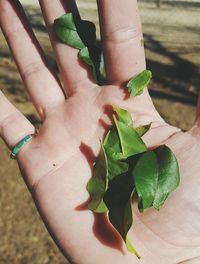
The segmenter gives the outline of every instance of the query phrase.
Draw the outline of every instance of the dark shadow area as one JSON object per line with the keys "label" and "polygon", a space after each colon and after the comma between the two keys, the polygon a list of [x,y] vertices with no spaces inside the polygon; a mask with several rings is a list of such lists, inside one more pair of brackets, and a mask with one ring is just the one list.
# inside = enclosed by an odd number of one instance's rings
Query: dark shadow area
{"label": "dark shadow area", "polygon": [[79,13],[76,3],[76,1],[74,0],[69,0],[67,1],[63,0],[59,0],[66,12],[69,12],[70,11],[77,14]]}
{"label": "dark shadow area", "polygon": [[91,173],[93,171],[93,167],[95,160],[95,156],[92,149],[89,146],[82,142],[79,148],[82,153],[85,157],[91,169]]}
{"label": "dark shadow area", "polygon": [[[108,220],[106,214],[98,213],[93,213],[94,217],[94,219],[93,230],[94,234],[101,243],[109,247],[114,248],[121,251],[124,255],[123,248],[122,250],[123,243],[122,239],[118,233],[113,227]],[[88,200],[77,207],[75,209],[78,211],[83,211],[88,210],[88,204],[90,200],[89,198]]]}
{"label": "dark shadow area", "polygon": [[[124,252],[122,248],[123,244],[123,240],[122,239],[118,233],[113,227],[108,220],[106,214],[98,213],[93,213],[94,219],[93,230],[94,234],[101,243],[109,247],[119,250],[124,254]],[[87,201],[81,204],[77,207],[74,209],[78,211],[83,211],[88,210],[88,204],[90,200],[89,198]]]}
{"label": "dark shadow area", "polygon": [[[11,56],[11,55],[8,49],[6,50],[0,50],[0,58],[5,58],[9,59]],[[1,30],[0,32],[1,34]]]}
{"label": "dark shadow area", "polygon": [[93,227],[93,230],[95,235],[101,243],[109,247],[114,248],[120,251],[121,251],[122,254],[124,254],[123,247],[122,249],[123,244],[123,240],[122,239],[118,233],[112,226],[109,222],[107,218],[106,214],[94,214],[94,219],[95,219]]}
{"label": "dark shadow area", "polygon": [[197,98],[198,100],[197,96],[195,96],[185,97],[180,94],[172,94],[160,91],[156,91],[156,90],[149,89],[150,96],[154,98],[166,99],[170,101],[184,103],[182,104],[196,105],[197,103]]}
{"label": "dark shadow area", "polygon": [[88,205],[90,201],[90,197],[89,199],[81,204],[74,209],[77,211],[84,211],[88,210]]}
{"label": "dark shadow area", "polygon": [[[119,234],[118,233],[112,226],[108,220],[106,214],[98,213],[93,213],[94,217],[93,230],[94,234],[99,241],[103,244],[109,247],[114,248],[124,253],[122,248],[123,242]],[[79,148],[85,157],[91,169],[91,174],[93,174],[93,167],[95,160],[95,156],[92,150],[89,146],[82,142]],[[74,209],[77,211],[83,211],[88,210],[88,203],[90,202],[90,198],[86,201],[85,201]]]}
{"label": "dark shadow area", "polygon": [[[183,58],[181,58],[178,52],[174,52],[164,47],[162,43],[156,40],[152,36],[145,34],[145,49],[151,51],[159,55],[163,55],[173,63],[168,64],[164,63],[160,60],[152,60],[151,58],[147,58],[147,68],[153,72],[153,82],[150,88],[150,92],[153,97],[161,98],[165,98],[171,101],[175,101],[184,103],[189,104],[196,104],[197,99],[197,95],[200,87],[200,73],[199,69],[196,65],[189,61]],[[193,91],[189,91],[189,87],[193,87]]]}
{"label": "dark shadow area", "polygon": [[43,17],[39,8],[31,6],[25,6],[24,9],[26,13],[26,15],[32,28],[40,32],[48,33],[47,32],[47,31],[46,27],[44,23]]}
{"label": "dark shadow area", "polygon": [[22,104],[27,102],[28,101],[28,97],[25,92],[22,86],[22,84],[20,80],[18,79],[16,79],[16,77],[9,74],[3,73],[1,71],[1,78],[0,87],[3,93],[7,94],[11,94],[13,98],[13,100],[17,103],[22,103]]}
{"label": "dark shadow area", "polygon": [[30,115],[26,115],[27,118],[36,128],[40,126],[39,125],[41,124],[41,122],[37,116],[33,114],[28,114]]}

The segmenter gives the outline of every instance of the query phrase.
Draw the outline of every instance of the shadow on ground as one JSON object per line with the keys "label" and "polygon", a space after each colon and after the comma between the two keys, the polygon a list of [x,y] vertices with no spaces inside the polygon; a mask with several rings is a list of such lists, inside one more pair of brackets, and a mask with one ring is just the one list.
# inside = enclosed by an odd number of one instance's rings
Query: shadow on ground
{"label": "shadow on ground", "polygon": [[152,97],[169,99],[169,101],[173,101],[194,105],[196,104],[198,91],[200,87],[200,72],[198,66],[191,62],[185,59],[180,57],[179,54],[166,49],[161,43],[155,40],[152,36],[145,34],[145,44],[146,52],[151,51],[158,54],[163,56],[169,60],[171,64],[162,63],[162,60],[157,61],[153,60],[149,56],[147,59],[147,68],[152,70],[153,74],[153,85],[151,85],[150,94],[151,92]]}

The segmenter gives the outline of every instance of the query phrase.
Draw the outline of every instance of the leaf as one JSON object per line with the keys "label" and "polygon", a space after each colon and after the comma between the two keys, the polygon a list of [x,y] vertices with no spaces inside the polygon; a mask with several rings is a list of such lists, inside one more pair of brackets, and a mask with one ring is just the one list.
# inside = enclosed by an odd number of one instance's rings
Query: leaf
{"label": "leaf", "polygon": [[171,150],[166,146],[161,146],[156,149],[145,153],[140,157],[133,170],[133,174],[135,185],[136,191],[138,195],[139,201],[138,206],[141,212],[145,209],[149,208],[153,206],[155,209],[159,210],[171,192],[172,192],[178,187],[180,180],[178,164],[175,156]]}
{"label": "leaf", "polygon": [[144,89],[149,83],[152,77],[152,75],[151,71],[147,70],[144,70],[144,71],[137,75],[129,81],[127,85],[128,91],[129,91],[131,96],[138,96],[142,94]]}
{"label": "leaf", "polygon": [[92,68],[92,70],[93,76],[96,82],[98,83],[96,72],[96,69],[94,64],[90,56],[89,51],[87,47],[84,47],[84,48],[80,50],[79,55],[80,58],[88,65]]}
{"label": "leaf", "polygon": [[104,143],[103,143],[105,148],[109,148],[112,149],[113,153],[116,153],[121,152],[121,149],[119,137],[117,131],[115,127],[113,126],[108,132],[105,138]]}
{"label": "leaf", "polygon": [[54,29],[57,36],[59,40],[68,45],[72,47],[80,50],[84,48],[85,48],[85,46],[78,34],[76,28],[74,21],[73,14],[71,13],[69,13],[62,16],[54,21]]}
{"label": "leaf", "polygon": [[132,118],[129,112],[113,104],[113,106],[112,104],[113,109],[117,115],[117,119],[121,122],[122,122],[127,125],[129,126],[133,126],[133,123]]}
{"label": "leaf", "polygon": [[133,192],[134,187],[130,177],[126,177],[128,176],[125,174],[123,174],[116,177],[109,183],[109,187],[104,196],[104,201],[106,205],[109,210],[109,220],[115,228],[119,233],[125,242],[128,250],[133,253],[136,253],[136,255],[138,255],[136,252],[127,238],[127,234],[129,230],[132,225],[133,220],[132,217],[132,213],[131,200]]}
{"label": "leaf", "polygon": [[94,23],[91,22],[86,20],[82,20],[79,15],[77,15],[73,14],[74,22],[75,26],[76,24],[76,29],[80,37],[85,45],[85,46],[89,47],[88,46],[96,45],[97,40],[96,37],[96,28],[94,24]]}
{"label": "leaf", "polygon": [[108,212],[108,209],[103,200],[101,200],[100,204],[98,206],[93,212],[96,213],[104,213]]}
{"label": "leaf", "polygon": [[117,159],[116,158],[116,154],[121,153],[121,149],[118,135],[115,127],[112,127],[110,131],[108,132],[104,141],[104,146],[107,158],[107,163],[108,179],[111,180],[116,176],[126,172],[128,171],[128,164],[125,162],[120,161]]}
{"label": "leaf", "polygon": [[154,200],[157,188],[158,183],[158,179],[159,169],[158,162],[156,154],[152,151],[150,151],[143,154],[142,154],[133,170],[132,174],[133,174],[135,186],[139,201],[138,206],[140,211],[143,212],[143,210],[152,207]]}
{"label": "leaf", "polygon": [[179,168],[177,160],[175,156],[171,150],[165,145],[159,147],[154,151],[157,155],[158,160],[159,164],[159,171],[158,184],[153,205],[155,209],[160,210],[161,206],[162,206],[169,195],[172,192],[177,188],[180,182]]}
{"label": "leaf", "polygon": [[98,157],[98,159],[94,167],[94,174],[92,178],[90,180],[87,185],[87,190],[90,194],[91,200],[88,206],[89,209],[95,212],[101,212],[107,210],[106,206],[104,206],[103,199],[104,194],[107,188],[108,182],[107,162],[105,151],[105,150],[102,144],[101,143],[101,148],[100,153]]}
{"label": "leaf", "polygon": [[147,151],[147,147],[146,146],[135,130],[135,129],[117,120],[115,116],[114,119],[114,121],[117,129],[120,140],[121,147],[122,149],[122,158],[127,158],[136,154],[138,154]]}
{"label": "leaf", "polygon": [[132,245],[132,244],[129,240],[127,236],[126,238],[126,244],[127,250],[131,253],[135,254],[138,258],[139,259],[141,259],[140,255],[138,253]]}
{"label": "leaf", "polygon": [[108,179],[111,180],[115,177],[119,175],[128,171],[128,167],[129,167],[127,163],[125,162],[120,161],[115,159],[115,156],[113,154],[112,149],[108,148],[105,147],[106,154],[107,158],[107,165],[108,175]]}
{"label": "leaf", "polygon": [[135,129],[139,136],[141,137],[147,133],[151,127],[151,122],[150,124],[142,126],[140,126],[136,128]]}
{"label": "leaf", "polygon": [[[99,49],[96,44],[96,32],[95,25],[89,21],[85,21],[81,20],[79,16],[71,13],[67,13],[54,21],[54,30],[56,35],[60,41],[74,48],[79,49],[79,56],[84,62],[86,64],[91,67],[93,76],[96,82],[100,84],[101,80],[100,79],[98,66],[100,62],[100,56]],[[93,55],[91,58],[91,51]]]}

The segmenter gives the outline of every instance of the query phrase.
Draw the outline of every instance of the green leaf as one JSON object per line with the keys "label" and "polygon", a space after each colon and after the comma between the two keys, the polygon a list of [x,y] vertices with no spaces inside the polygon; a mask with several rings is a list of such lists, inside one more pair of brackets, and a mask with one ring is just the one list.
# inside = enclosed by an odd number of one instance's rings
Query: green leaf
{"label": "green leaf", "polygon": [[139,136],[141,137],[147,133],[151,127],[151,122],[150,124],[142,126],[140,126],[136,128],[135,129]]}
{"label": "green leaf", "polygon": [[69,13],[62,16],[54,21],[54,28],[56,35],[60,41],[72,47],[80,50],[84,48],[85,48],[85,46],[78,34],[76,28],[74,21],[73,14],[71,13]]}
{"label": "green leaf", "polygon": [[114,117],[114,121],[117,129],[120,140],[121,147],[122,149],[122,158],[127,158],[136,154],[138,154],[147,151],[147,147],[146,146],[138,134],[135,130],[135,129],[119,121]]}
{"label": "green leaf", "polygon": [[109,183],[109,187],[104,196],[104,201],[106,205],[109,210],[109,220],[115,228],[119,233],[125,242],[128,250],[133,253],[137,253],[136,252],[127,238],[127,234],[129,230],[132,225],[133,220],[132,217],[132,213],[131,200],[133,192],[134,187],[130,177],[126,177],[128,176],[125,174],[123,174],[116,177]]}
{"label": "green leaf", "polygon": [[139,258],[137,259],[141,259],[140,255],[138,253],[135,249],[132,244],[129,240],[127,236],[126,239],[126,241],[125,241],[127,249],[129,252],[134,254]]}
{"label": "green leaf", "polygon": [[96,213],[104,213],[108,212],[108,209],[103,200],[101,200],[100,204],[98,206],[93,212]]}
{"label": "green leaf", "polygon": [[147,70],[144,70],[144,71],[137,75],[128,82],[127,86],[129,93],[130,91],[131,96],[138,96],[142,94],[144,89],[149,83],[152,77],[152,75],[151,71]]}
{"label": "green leaf", "polygon": [[98,82],[96,73],[96,69],[94,64],[90,56],[89,51],[87,47],[85,47],[79,51],[79,56],[86,64],[92,68],[92,70],[93,76],[96,82]]}
{"label": "green leaf", "polygon": [[66,30],[71,30],[76,31],[76,27],[74,21],[74,15],[72,13],[68,13],[66,14],[65,14],[57,19],[54,20],[54,24],[57,28],[57,26],[62,28]]}
{"label": "green leaf", "polygon": [[115,127],[113,126],[108,132],[105,138],[104,143],[104,147],[107,148],[112,149],[113,153],[116,153],[121,152],[121,149],[119,137]]}
{"label": "green leaf", "polygon": [[128,171],[128,164],[125,162],[119,161],[116,157],[117,154],[122,152],[121,151],[121,150],[119,138],[115,127],[112,127],[110,131],[107,134],[104,141],[104,146],[106,154],[107,159],[107,163],[108,179],[111,180],[116,176],[126,172]]}
{"label": "green leaf", "polygon": [[89,209],[95,212],[103,212],[107,211],[107,209],[105,205],[104,207],[103,197],[105,192],[107,188],[108,182],[107,162],[105,151],[105,150],[102,144],[101,145],[101,149],[96,163],[94,167],[94,174],[92,178],[90,180],[87,185],[87,190],[90,194],[91,200],[88,206]]}
{"label": "green leaf", "polygon": [[107,158],[107,163],[108,175],[108,179],[111,180],[115,177],[119,175],[128,171],[128,167],[129,167],[127,163],[125,162],[120,161],[115,159],[115,155],[114,157],[112,149],[108,148],[105,147],[106,154]]}
{"label": "green leaf", "polygon": [[155,209],[159,210],[171,192],[172,192],[178,187],[180,180],[178,164],[175,156],[171,150],[166,146],[161,146],[156,149],[152,151],[147,152],[141,155],[134,168],[132,173],[134,178],[135,186],[139,201],[138,206],[141,212],[145,209],[149,208],[153,206]]}
{"label": "green leaf", "polygon": [[[100,84],[99,68],[100,58],[100,54],[99,49],[96,44],[96,32],[95,25],[88,21],[84,21],[77,15],[71,13],[67,13],[54,21],[54,30],[56,35],[60,41],[74,48],[79,49],[79,56],[84,62],[86,64],[91,67],[93,76],[96,82]],[[92,57],[91,55],[92,52]]]}
{"label": "green leaf", "polygon": [[117,115],[117,119],[121,122],[122,122],[127,125],[129,126],[133,126],[133,123],[132,118],[129,112],[113,104],[113,106],[112,104],[113,109]]}
{"label": "green leaf", "polygon": [[158,160],[159,164],[159,171],[158,184],[153,205],[155,209],[160,210],[161,206],[162,206],[169,195],[172,192],[177,188],[180,182],[179,168],[177,160],[175,156],[171,150],[165,145],[159,147],[154,151],[157,155]]}
{"label": "green leaf", "polygon": [[143,212],[144,209],[150,208],[153,204],[157,188],[158,182],[158,177],[159,171],[158,162],[156,154],[152,151],[150,151],[141,155],[134,168],[132,174],[133,174],[135,186],[139,201],[138,206],[140,211]]}

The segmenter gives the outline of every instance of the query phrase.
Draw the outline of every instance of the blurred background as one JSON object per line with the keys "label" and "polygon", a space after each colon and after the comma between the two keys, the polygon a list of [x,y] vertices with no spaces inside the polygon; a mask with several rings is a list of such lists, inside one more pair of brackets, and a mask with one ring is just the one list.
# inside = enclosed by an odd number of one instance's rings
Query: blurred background
{"label": "blurred background", "polygon": [[[189,129],[194,121],[196,104],[198,91],[200,87],[200,0],[139,0],[139,5],[143,23],[145,47],[147,60],[147,68],[152,70],[154,76],[149,88],[151,94],[155,105],[159,112],[168,122],[185,130]],[[5,145],[0,140],[0,264],[44,264],[48,263],[61,264],[68,263],[61,254],[52,241],[40,219],[34,205],[19,173],[16,163],[9,159],[9,152]],[[26,115],[35,125],[40,124],[37,116],[25,92],[11,55],[1,32],[0,33],[0,88],[12,103]],[[56,68],[55,62],[37,0],[20,0],[23,4],[31,24],[39,40],[47,55],[52,66]],[[97,32],[99,37],[99,31],[98,18],[95,0],[77,0],[83,18],[93,21],[97,27]]]}

